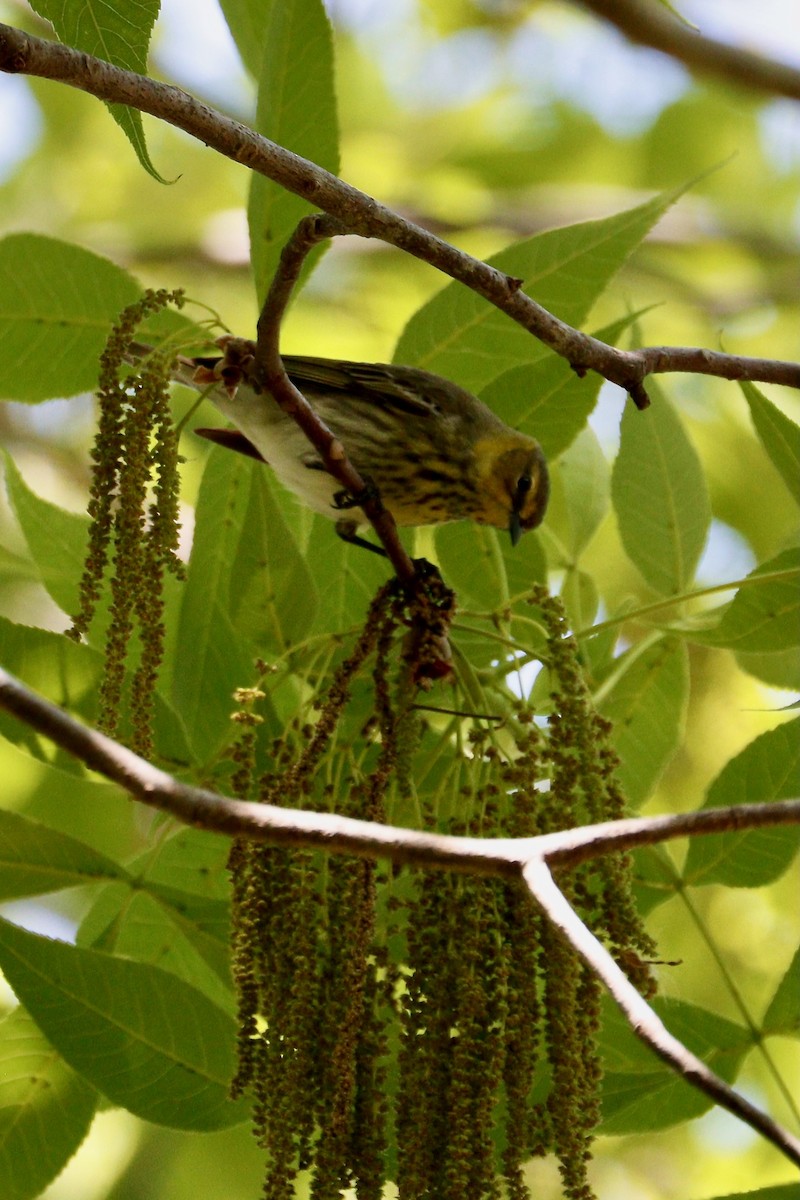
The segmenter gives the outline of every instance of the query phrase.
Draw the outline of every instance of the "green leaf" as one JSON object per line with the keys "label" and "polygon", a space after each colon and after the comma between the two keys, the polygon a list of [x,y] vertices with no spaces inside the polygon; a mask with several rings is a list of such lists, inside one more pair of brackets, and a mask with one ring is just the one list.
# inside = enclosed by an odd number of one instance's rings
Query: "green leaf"
{"label": "green leaf", "polygon": [[[14,780],[25,800],[25,815],[73,838],[118,862],[130,851],[131,838],[139,836],[134,832],[138,817],[129,797],[116,785],[87,775],[65,752],[60,752],[55,759],[57,766],[30,756],[26,750],[5,742],[3,746],[3,769],[8,780]],[[11,805],[17,796],[10,793],[6,801]]]}
{"label": "green leaf", "polygon": [[174,889],[156,886],[145,879],[138,881],[135,891],[123,884],[112,884],[100,892],[80,928],[77,944],[159,966],[200,991],[219,1008],[234,1013],[236,1008],[230,973],[230,939],[229,906],[221,901],[210,900]]}
{"label": "green leaf", "polygon": [[214,448],[208,458],[197,501],[194,539],[181,605],[175,651],[172,699],[200,761],[206,761],[231,734],[230,714],[233,709],[233,691],[238,687],[250,686],[255,682],[254,653],[248,654],[234,628],[231,616],[234,592],[249,582],[236,577],[236,565],[247,516],[254,465],[239,455]]}
{"label": "green leaf", "polygon": [[468,604],[491,612],[503,605],[509,596],[526,592],[536,583],[546,580],[546,562],[541,541],[536,533],[526,535],[516,547],[511,546],[507,532],[465,521],[435,527],[434,534],[436,557],[446,581],[457,593],[463,606]]}
{"label": "green leaf", "polygon": [[589,627],[595,619],[599,605],[599,593],[593,577],[579,568],[569,567],[565,573],[564,580],[559,594],[565,606],[571,629],[577,630]]}
{"label": "green leaf", "polygon": [[91,1124],[97,1101],[96,1091],[68,1066],[43,1036],[25,1010],[20,1006],[0,1021],[0,1194],[7,1200],[33,1200],[60,1172],[83,1141]]}
{"label": "green leaf", "polygon": [[[537,438],[550,463],[566,450],[585,426],[590,413],[594,410],[604,379],[592,371],[582,379],[561,356],[548,354],[534,362],[506,370],[480,391],[480,399],[510,426]],[[635,313],[596,331],[593,336],[614,346],[621,335],[641,314]]]}
{"label": "green leaf", "polygon": [[77,943],[159,965],[205,993],[218,1006],[227,1010],[234,1008],[230,971],[230,883],[226,866],[230,840],[201,830],[182,829],[130,863],[130,872],[136,880],[136,892],[118,885],[102,890],[80,927]]}
{"label": "green leaf", "polygon": [[651,792],[678,747],[683,731],[689,692],[689,669],[687,647],[677,638],[659,638],[651,644],[634,647],[612,663],[610,673],[601,683],[595,702],[600,712],[614,723],[613,741],[621,762],[615,774],[625,796],[634,808],[638,808]]}
{"label": "green leaf", "polygon": [[[106,3],[102,0],[31,0],[34,10],[51,22],[59,39],[66,44],[105,60],[116,66],[142,74],[147,71],[147,53],[152,30],[159,12],[160,0],[137,0],[123,5]],[[159,182],[166,182],[154,168],[147,150],[140,111],[118,104],[108,104],[109,110],[130,141],[143,167]]]}
{"label": "green leaf", "polygon": [[10,456],[5,455],[6,483],[10,503],[24,534],[31,555],[39,570],[41,581],[51,597],[65,614],[72,614],[77,610],[79,584],[87,546],[89,522],[87,517],[69,512],[41,498],[29,489]]}
{"label": "green leaf", "polygon": [[231,591],[231,618],[235,627],[266,657],[278,654],[305,636],[313,625],[319,602],[319,594],[315,579],[299,546],[297,536],[299,511],[294,501],[279,503],[278,488],[269,469],[252,470],[249,503],[245,515],[236,558],[232,570],[236,585]]}
{"label": "green leaf", "polygon": [[800,505],[800,427],[771,402],[751,382],[741,382],[740,386],[748,404],[754,427],[771,461],[780,474],[796,502]]}
{"label": "green leaf", "polygon": [[[0,617],[0,660],[4,667],[47,698],[90,721],[96,717],[96,694],[102,668],[101,657],[87,645],[75,643],[58,633],[21,625]],[[33,757],[49,761],[53,756],[52,744],[9,713],[0,712],[0,733],[12,743],[25,746]],[[84,767],[65,752],[56,752],[60,765],[74,773],[83,774]]]}
{"label": "green leaf", "polygon": [[[488,260],[498,271],[523,280],[522,287],[540,304],[573,326],[579,326],[616,272],[680,192],[670,192],[618,215],[549,231],[514,244]],[[548,357],[551,352],[510,318],[460,283],[452,282],[418,310],[409,321],[399,340],[393,361],[413,365],[458,381],[462,386],[477,392],[510,367]]]}
{"label": "green leaf", "polygon": [[723,646],[747,653],[762,653],[781,652],[800,642],[800,547],[793,547],[757,567],[747,578],[753,580],[780,572],[785,574],[784,578],[766,579],[761,583],[749,583],[740,587],[730,605],[725,608],[718,624],[713,629],[688,632],[692,639],[708,645]]}
{"label": "green leaf", "polygon": [[0,963],[8,981],[41,1029],[70,1065],[113,1101],[149,1121],[178,1128],[201,1130],[221,1129],[247,1118],[247,1106],[227,1100],[227,1089],[234,1070],[235,1025],[232,1019],[200,993],[169,973],[151,966],[33,935],[0,919]]}
{"label": "green leaf", "polygon": [[664,396],[650,385],[653,405],[642,413],[628,405],[622,417],[620,450],[612,473],[612,496],[624,549],[651,588],[665,595],[681,592],[690,585],[707,536],[711,515],[705,479],[699,458],[684,430],[678,414]]}
{"label": "green leaf", "polygon": [[126,878],[127,873],[112,860],[79,841],[49,828],[45,825],[18,814],[0,809],[0,900],[40,894],[103,880]]}
{"label": "green leaf", "polygon": [[[338,171],[338,131],[331,27],[322,0],[262,0],[257,13],[264,52],[261,63],[255,129],[266,137],[334,174]],[[301,218],[316,210],[310,203],[263,176],[252,173],[248,211],[252,261],[258,304],[262,305],[282,248]],[[322,251],[322,246],[306,259],[301,276],[305,276]]]}
{"label": "green leaf", "polygon": [[778,1035],[800,1037],[800,950],[799,948],[778,986],[768,1007],[762,1023],[762,1031],[764,1035]]}
{"label": "green leaf", "polygon": [[[490,528],[467,522],[459,522],[435,528],[436,555],[444,577],[460,598],[462,605],[468,604],[491,612],[506,601],[510,593],[505,561],[496,532]],[[525,539],[516,549],[524,553],[527,543]]]}
{"label": "green leaf", "polygon": [[[684,880],[690,884],[720,883],[736,887],[758,887],[777,879],[788,867],[800,845],[800,830],[789,826],[709,835],[692,839],[683,872]],[[795,719],[759,736],[725,766],[707,793],[704,809],[748,803],[764,803],[794,798],[800,795],[800,719]]]}
{"label": "green leaf", "polygon": [[[651,1049],[639,1040],[612,1001],[604,1001],[603,1022],[600,1037],[600,1047],[606,1070],[602,1087],[602,1122],[599,1132],[608,1135],[649,1132],[666,1128],[700,1115],[712,1107],[713,1101],[659,1061]],[[660,1000],[652,1005],[671,1033],[726,1081],[731,1082],[735,1077],[743,1059],[753,1045],[753,1037],[747,1029],[695,1005],[673,1000]]]}
{"label": "green leaf", "polygon": [[547,520],[558,532],[558,536],[573,563],[577,561],[591,540],[608,511],[610,500],[610,469],[596,436],[590,428],[585,428],[562,455],[552,475],[552,491]]}
{"label": "green leaf", "polygon": [[306,561],[312,566],[320,597],[313,630],[322,633],[340,633],[360,626],[368,606],[379,587],[386,581],[388,570],[385,560],[356,546],[348,545],[337,536],[331,521],[319,515],[313,515],[305,553]]}
{"label": "green leaf", "polygon": [[794,646],[779,652],[767,653],[735,651],[736,661],[743,670],[771,686],[793,691],[800,691],[800,647]]}
{"label": "green leaf", "polygon": [[32,403],[56,397],[65,397],[93,389],[97,384],[98,361],[114,320],[122,308],[138,299],[142,289],[130,275],[109,261],[79,247],[52,238],[29,234],[13,234],[0,241],[0,338],[4,347],[0,363],[0,397]]}
{"label": "green leaf", "polygon": [[250,74],[257,78],[263,61],[267,30],[267,26],[264,20],[264,0],[220,0],[220,5],[242,60]]}

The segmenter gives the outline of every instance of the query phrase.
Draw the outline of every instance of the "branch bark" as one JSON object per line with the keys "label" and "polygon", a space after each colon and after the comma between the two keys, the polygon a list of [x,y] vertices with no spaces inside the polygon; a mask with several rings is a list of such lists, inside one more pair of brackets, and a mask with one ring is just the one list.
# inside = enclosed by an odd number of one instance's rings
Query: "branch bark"
{"label": "branch bark", "polygon": [[12,27],[0,24],[0,71],[29,74],[65,83],[110,102],[127,104],[184,130],[220,153],[269,178],[340,221],[350,233],[381,240],[420,259],[475,291],[571,364],[580,375],[591,369],[625,389],[640,408],[650,403],[643,382],[649,374],[683,371],[736,380],[776,383],[800,389],[800,364],[746,357],[687,347],[648,347],[633,351],[618,350],[564,323],[520,290],[519,281],[476,259],[388,209],[369,196],[318,167],[208,107],[180,89],[119,68],[68,47],[28,35]]}
{"label": "branch bark", "polygon": [[698,73],[713,75],[743,87],[800,100],[800,71],[785,63],[767,58],[742,48],[710,38],[683,23],[655,0],[580,0],[582,7],[618,28],[629,40],[665,53]]}
{"label": "branch bark", "polygon": [[604,982],[638,1037],[690,1083],[770,1140],[789,1160],[800,1165],[800,1141],[734,1091],[673,1037],[572,909],[552,879],[550,865],[566,867],[607,852],[660,842],[676,837],[785,824],[800,825],[800,800],[708,810],[685,814],[615,821],[531,838],[483,839],[437,835],[326,814],[243,802],[183,784],[104,735],[87,728],[0,668],[0,706],[144,803],[193,826],[229,835],[368,858],[387,857],[396,863],[522,880],[547,916]]}

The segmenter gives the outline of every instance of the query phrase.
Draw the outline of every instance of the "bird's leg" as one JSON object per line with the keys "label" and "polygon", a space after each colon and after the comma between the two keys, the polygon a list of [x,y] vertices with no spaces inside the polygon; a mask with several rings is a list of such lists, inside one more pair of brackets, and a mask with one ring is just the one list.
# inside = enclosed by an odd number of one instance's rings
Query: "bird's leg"
{"label": "bird's leg", "polygon": [[363,506],[371,500],[380,499],[378,488],[370,476],[363,476],[365,487],[356,494],[352,494],[346,490],[338,490],[333,497],[332,506],[338,510],[345,510]]}
{"label": "bird's leg", "polygon": [[[340,539],[349,544],[360,547],[383,557],[387,557],[385,550],[357,534],[356,529],[356,523],[351,520],[341,519],[335,523],[336,532]],[[338,505],[336,507],[346,507]]]}
{"label": "bird's leg", "polygon": [[[355,495],[343,490],[337,491],[333,497],[333,507],[341,511],[363,506],[367,502],[372,499],[379,498],[379,492],[373,480],[368,475],[365,479],[365,487]],[[336,532],[341,539],[349,544],[356,545],[387,558],[385,550],[357,534],[357,523],[350,519],[343,518],[336,522]]]}

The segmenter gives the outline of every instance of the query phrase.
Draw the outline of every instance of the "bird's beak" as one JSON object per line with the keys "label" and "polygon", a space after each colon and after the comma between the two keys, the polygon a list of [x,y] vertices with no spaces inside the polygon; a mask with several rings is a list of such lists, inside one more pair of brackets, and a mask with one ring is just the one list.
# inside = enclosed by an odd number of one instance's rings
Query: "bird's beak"
{"label": "bird's beak", "polygon": [[509,532],[512,546],[516,546],[523,533],[519,512],[513,511],[510,518],[509,525]]}

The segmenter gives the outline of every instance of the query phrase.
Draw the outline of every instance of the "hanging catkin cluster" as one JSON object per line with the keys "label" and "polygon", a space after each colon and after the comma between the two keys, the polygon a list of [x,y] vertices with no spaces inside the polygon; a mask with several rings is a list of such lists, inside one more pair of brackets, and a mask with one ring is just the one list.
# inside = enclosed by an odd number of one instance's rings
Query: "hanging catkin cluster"
{"label": "hanging catkin cluster", "polygon": [[[380,1198],[384,1176],[386,1085],[385,955],[375,953],[377,865],[369,862],[237,841],[232,848],[230,865],[233,881],[233,961],[239,1000],[239,1069],[231,1087],[234,1097],[250,1086],[254,1097],[254,1132],[269,1153],[264,1195],[269,1200],[292,1197],[295,1174],[314,1164],[311,1197],[338,1197],[342,1189],[355,1183],[359,1196]],[[349,804],[337,807],[344,815],[382,821],[386,791],[396,767],[395,719],[389,691],[389,655],[406,600],[394,580],[381,589],[370,607],[366,625],[351,654],[339,666],[314,729],[296,729],[297,739],[281,738],[273,747],[274,770],[257,782],[259,798],[271,804],[312,805],[321,763],[346,706],[354,680],[369,656],[374,656],[375,756],[362,786],[347,789]],[[237,777],[241,795],[249,794],[239,754]],[[293,756],[291,741],[303,748]],[[330,785],[318,797],[324,804]]]}
{"label": "hanging catkin cluster", "polygon": [[[525,1199],[524,1163],[535,1154],[556,1153],[567,1200],[590,1200],[586,1169],[597,1112],[601,1069],[596,1046],[600,996],[596,979],[517,885],[440,871],[398,870],[338,856],[237,842],[230,857],[234,888],[234,961],[240,1008],[239,1069],[232,1092],[253,1091],[256,1134],[269,1153],[264,1197],[289,1200],[302,1173],[312,1200],[335,1200],[349,1187],[360,1200],[380,1200],[386,1181],[394,1180],[401,1200]],[[544,733],[525,703],[511,700],[503,738],[477,727],[466,745],[452,739],[440,763],[440,785],[427,789],[421,818],[427,828],[477,836],[527,836],[621,815],[622,800],[614,783],[608,725],[592,709],[560,603],[541,588],[533,596],[547,630],[553,711]],[[259,784],[239,772],[240,794],[378,820],[413,783],[415,739],[410,736],[409,681],[420,674],[398,650],[405,603],[399,590],[387,584],[374,601],[363,633],[335,676],[315,725],[290,731],[273,746],[272,770]],[[654,953],[630,900],[628,861],[620,856],[586,864],[559,881],[567,896],[646,993],[653,989],[644,959]],[[362,732],[357,770],[352,746],[336,740],[350,696],[371,657],[374,718]],[[407,741],[406,760],[398,773],[398,730]]]}
{"label": "hanging catkin cluster", "polygon": [[110,574],[110,602],[100,699],[99,727],[111,736],[117,733],[131,641],[135,628],[139,634],[139,656],[130,687],[131,746],[143,756],[152,753],[152,723],[156,678],[163,654],[164,635],[162,582],[165,571],[181,576],[184,568],[177,556],[179,529],[178,511],[179,489],[177,440],[169,406],[169,356],[153,352],[134,373],[121,377],[120,369],[126,361],[138,324],[170,303],[181,306],[182,292],[148,291],[120,314],[101,357],[99,385],[100,418],[92,454],[93,467],[88,510],[91,520],[87,555],[79,590],[79,608],[68,635],[77,640],[87,632],[100,597],[105,576]]}
{"label": "hanging catkin cluster", "polygon": [[[238,995],[239,1059],[231,1094],[252,1093],[255,1133],[268,1153],[265,1200],[292,1200],[299,1176],[311,1200],[336,1200],[350,1187],[359,1200],[379,1200],[392,1180],[401,1200],[525,1200],[524,1163],[552,1151],[560,1162],[565,1200],[592,1200],[586,1168],[599,1113],[599,983],[558,931],[540,914],[521,885],[238,840],[231,849],[233,972]],[[500,724],[455,712],[446,730],[424,732],[414,703],[419,689],[447,673],[453,596],[435,571],[404,587],[393,579],[378,591],[356,644],[337,668],[312,724],[297,715],[279,730],[257,711],[267,697],[270,668],[258,663],[259,686],[238,690],[229,784],[237,795],[275,805],[329,809],[348,816],[477,837],[530,836],[622,816],[624,803],[615,783],[609,724],[593,710],[560,602],[538,587],[530,597],[547,632],[546,665],[553,683],[547,729],[540,729],[529,706],[500,688]],[[142,752],[149,751],[154,688],[163,642],[161,587],[165,571],[181,571],[177,556],[177,451],[167,403],[168,360],[153,353],[134,376],[119,377],[138,322],[179,295],[150,292],[123,313],[102,358],[100,427],[94,453],[89,549],[72,636],[86,632],[113,557],[102,704],[104,728],[114,733],[118,725],[132,633],[138,625],[140,650],[130,692],[132,742]],[[630,897],[630,860],[622,854],[590,861],[557,879],[566,896],[645,995],[654,989],[646,961],[655,954]],[[355,694],[369,689],[369,719],[353,718]]]}

